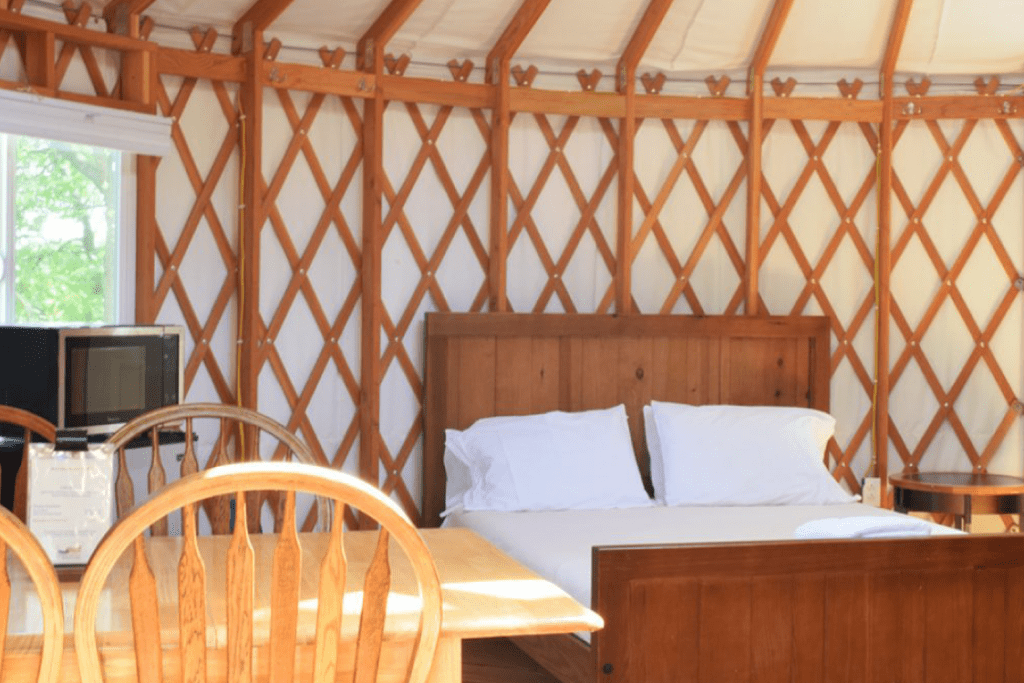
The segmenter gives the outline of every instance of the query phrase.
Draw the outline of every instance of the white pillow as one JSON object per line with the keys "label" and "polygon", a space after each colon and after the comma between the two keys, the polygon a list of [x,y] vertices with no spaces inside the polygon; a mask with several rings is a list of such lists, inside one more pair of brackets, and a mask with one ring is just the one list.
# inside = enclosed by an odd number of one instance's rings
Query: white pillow
{"label": "white pillow", "polygon": [[649,458],[649,466],[655,500],[660,504],[665,504],[665,487],[664,462],[657,430],[655,426],[651,406],[647,405],[642,408],[646,444]]}
{"label": "white pillow", "polygon": [[598,509],[647,506],[653,504],[643,487],[633,451],[624,405],[608,409],[570,413],[557,411],[538,415],[483,418],[464,431],[446,430],[445,460],[449,484],[446,490],[446,513],[456,510],[503,510]]}
{"label": "white pillow", "polygon": [[838,484],[823,463],[825,448],[835,429],[835,418],[823,412],[799,407],[710,405],[697,406],[654,401],[650,406],[663,464],[665,501],[669,505],[770,505],[793,504],[814,505],[848,503],[858,500]]}

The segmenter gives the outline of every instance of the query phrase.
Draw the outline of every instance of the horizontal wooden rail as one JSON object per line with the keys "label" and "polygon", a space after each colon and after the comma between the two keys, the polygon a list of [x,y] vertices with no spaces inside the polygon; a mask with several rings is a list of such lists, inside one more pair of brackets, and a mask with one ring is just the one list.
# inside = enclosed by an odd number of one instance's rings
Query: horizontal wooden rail
{"label": "horizontal wooden rail", "polygon": [[99,48],[128,52],[156,51],[161,49],[156,43],[88,29],[73,25],[67,25],[27,16],[7,10],[0,10],[0,28],[19,33],[51,33],[62,41]]}
{"label": "horizontal wooden rail", "polygon": [[201,78],[213,81],[239,83],[245,79],[245,63],[243,58],[231,55],[207,53],[171,48],[160,48],[157,57],[157,69],[160,74],[193,78]]}

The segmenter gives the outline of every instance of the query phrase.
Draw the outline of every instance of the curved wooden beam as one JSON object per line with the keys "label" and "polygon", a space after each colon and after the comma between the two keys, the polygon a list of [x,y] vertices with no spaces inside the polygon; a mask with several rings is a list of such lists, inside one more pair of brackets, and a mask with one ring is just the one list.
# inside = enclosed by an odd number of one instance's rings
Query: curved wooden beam
{"label": "curved wooden beam", "polygon": [[488,54],[486,60],[486,79],[488,83],[496,84],[496,78],[503,67],[507,65],[549,4],[551,0],[524,0],[514,16]]}
{"label": "curved wooden beam", "polygon": [[867,475],[880,477],[880,497],[883,505],[887,499],[889,423],[888,412],[888,399],[890,391],[889,370],[890,302],[892,182],[892,160],[894,141],[894,109],[893,76],[906,29],[913,0],[899,0],[890,30],[880,73],[880,95],[883,105],[879,139],[878,174],[878,230],[875,259],[876,315],[876,342],[875,393],[873,407],[873,456]]}
{"label": "curved wooden beam", "polygon": [[247,40],[262,32],[269,27],[292,2],[294,0],[257,0],[235,23],[232,32],[232,52],[236,54],[240,53]]}
{"label": "curved wooden beam", "polygon": [[357,54],[361,69],[368,71],[381,72],[383,68],[383,62],[384,46],[404,23],[420,4],[423,0],[392,0],[358,41]]}

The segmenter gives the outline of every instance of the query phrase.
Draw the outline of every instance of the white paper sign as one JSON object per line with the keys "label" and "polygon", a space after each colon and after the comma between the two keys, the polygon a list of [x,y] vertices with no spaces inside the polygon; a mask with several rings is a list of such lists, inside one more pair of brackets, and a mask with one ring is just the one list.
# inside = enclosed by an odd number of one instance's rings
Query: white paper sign
{"label": "white paper sign", "polygon": [[27,524],[55,565],[85,564],[113,522],[113,464],[112,449],[104,444],[89,445],[89,451],[55,451],[53,444],[30,444],[28,464]]}

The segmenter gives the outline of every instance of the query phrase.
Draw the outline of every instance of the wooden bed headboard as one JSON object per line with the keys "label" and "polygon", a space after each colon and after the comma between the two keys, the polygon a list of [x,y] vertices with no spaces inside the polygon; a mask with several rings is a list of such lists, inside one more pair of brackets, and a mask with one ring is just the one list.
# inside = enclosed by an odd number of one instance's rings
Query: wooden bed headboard
{"label": "wooden bed headboard", "polygon": [[423,468],[423,526],[438,526],[444,505],[445,478],[443,462],[445,428],[464,429],[482,417],[605,408],[622,403],[626,405],[634,446],[646,486],[650,489],[641,408],[653,399],[698,404],[797,405],[829,410],[829,329],[826,317],[650,316],[617,316],[588,314],[427,314],[426,320],[426,360]]}

